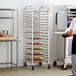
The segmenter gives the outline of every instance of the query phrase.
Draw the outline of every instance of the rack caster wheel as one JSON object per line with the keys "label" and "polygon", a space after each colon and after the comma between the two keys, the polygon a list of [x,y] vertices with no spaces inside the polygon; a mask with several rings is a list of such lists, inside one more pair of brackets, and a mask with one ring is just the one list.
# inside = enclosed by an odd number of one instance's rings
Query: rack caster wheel
{"label": "rack caster wheel", "polygon": [[48,65],[48,69],[50,69],[50,65]]}
{"label": "rack caster wheel", "polygon": [[24,64],[25,68],[27,65],[27,63],[25,61]]}
{"label": "rack caster wheel", "polygon": [[34,66],[32,66],[32,70],[34,70]]}
{"label": "rack caster wheel", "polygon": [[42,64],[42,62],[39,62],[40,67]]}
{"label": "rack caster wheel", "polygon": [[53,66],[57,66],[57,62],[55,60],[53,63]]}
{"label": "rack caster wheel", "polygon": [[61,70],[66,70],[67,68],[67,67],[64,63],[61,68],[63,69]]}

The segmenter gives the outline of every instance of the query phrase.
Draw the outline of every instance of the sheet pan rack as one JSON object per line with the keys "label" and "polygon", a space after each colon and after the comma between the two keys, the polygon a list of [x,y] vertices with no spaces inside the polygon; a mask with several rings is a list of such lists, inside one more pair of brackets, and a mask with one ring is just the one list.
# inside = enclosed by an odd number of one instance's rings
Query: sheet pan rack
{"label": "sheet pan rack", "polygon": [[25,61],[24,64],[26,67],[27,65],[27,63],[31,63],[32,67],[32,70],[34,70],[34,65],[35,63],[39,63],[40,67],[42,64],[42,62],[47,62],[48,66],[48,69],[50,69],[50,61],[49,57],[50,59],[49,54],[49,29],[48,31],[49,25],[49,8],[45,6],[42,6],[36,11],[35,12],[31,6],[26,6],[24,9],[24,33],[23,34],[24,38],[23,41],[24,39],[24,44],[23,48],[26,54],[25,53],[26,58],[27,59],[23,61]]}

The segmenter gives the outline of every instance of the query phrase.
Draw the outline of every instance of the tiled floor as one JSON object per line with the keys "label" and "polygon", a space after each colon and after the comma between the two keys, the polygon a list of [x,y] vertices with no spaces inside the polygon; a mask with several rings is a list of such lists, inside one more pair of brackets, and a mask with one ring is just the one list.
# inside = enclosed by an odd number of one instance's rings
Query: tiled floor
{"label": "tiled floor", "polygon": [[55,66],[57,67],[51,66],[51,69],[49,69],[48,70],[47,65],[43,65],[41,66],[35,66],[35,69],[33,70],[31,70],[31,66],[25,67],[19,67],[18,69],[14,68],[13,69],[9,68],[4,68],[0,69],[0,76],[67,76],[71,74],[71,65],[70,67],[69,65],[67,70],[63,70],[62,71],[61,66]]}

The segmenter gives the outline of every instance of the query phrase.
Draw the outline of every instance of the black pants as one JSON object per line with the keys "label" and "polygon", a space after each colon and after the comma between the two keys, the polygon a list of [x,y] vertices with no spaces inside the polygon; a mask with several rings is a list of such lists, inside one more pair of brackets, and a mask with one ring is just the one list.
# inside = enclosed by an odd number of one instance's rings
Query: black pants
{"label": "black pants", "polygon": [[76,54],[76,33],[74,36],[73,34],[72,46],[72,54]]}
{"label": "black pants", "polygon": [[76,76],[76,33],[74,36],[73,34],[72,46],[72,70],[73,76]]}

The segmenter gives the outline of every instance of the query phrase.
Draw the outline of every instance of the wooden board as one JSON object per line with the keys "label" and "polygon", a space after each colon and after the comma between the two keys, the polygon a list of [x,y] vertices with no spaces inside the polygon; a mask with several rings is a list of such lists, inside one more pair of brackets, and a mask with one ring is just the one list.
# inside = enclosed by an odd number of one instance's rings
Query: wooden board
{"label": "wooden board", "polygon": [[[44,59],[39,59],[41,58],[35,59],[37,58],[33,59],[34,62],[37,62],[44,61]],[[29,59],[26,60],[31,61],[32,61],[32,59],[27,58]]]}
{"label": "wooden board", "polygon": [[[37,48],[33,48],[33,50],[39,51],[40,50],[41,51],[45,49]],[[27,48],[28,50],[32,50],[32,48]]]}
{"label": "wooden board", "polygon": [[[41,40],[43,38],[33,38],[34,41],[35,40]],[[31,39],[32,39],[32,38],[28,38]]]}
{"label": "wooden board", "polygon": [[[33,43],[34,46],[35,45],[43,45],[45,44],[39,43]],[[26,43],[31,45],[32,45],[32,43]]]}
{"label": "wooden board", "polygon": [[16,40],[16,37],[0,37],[0,41],[11,41],[9,40],[13,41]]}
{"label": "wooden board", "polygon": [[[33,55],[36,56],[42,56],[46,54],[44,54],[38,53],[34,53]],[[28,55],[32,55],[32,54],[31,53],[27,53]]]}

